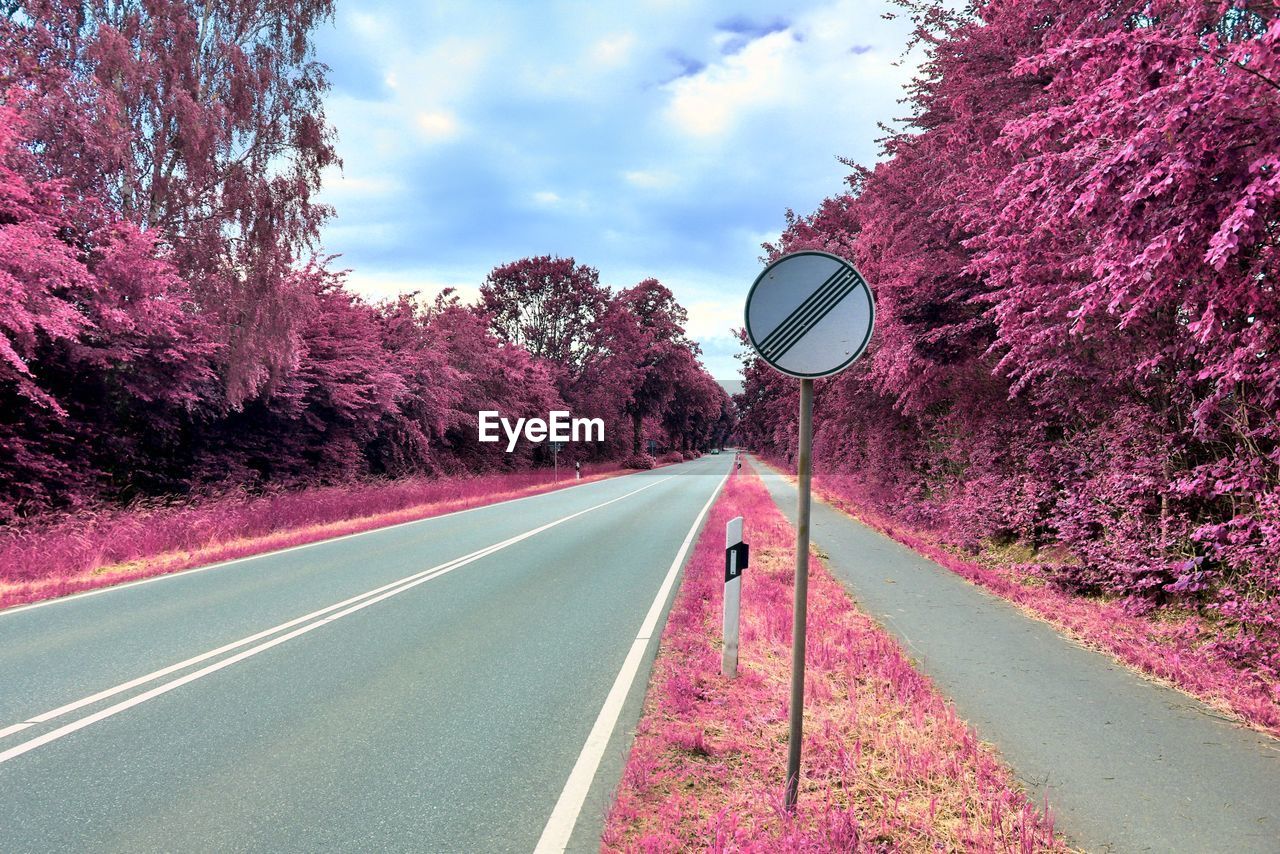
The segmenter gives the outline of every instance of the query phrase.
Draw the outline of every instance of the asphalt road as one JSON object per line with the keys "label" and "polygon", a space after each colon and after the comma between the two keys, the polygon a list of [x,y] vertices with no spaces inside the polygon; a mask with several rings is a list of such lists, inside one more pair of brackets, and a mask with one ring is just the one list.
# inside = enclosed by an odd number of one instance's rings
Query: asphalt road
{"label": "asphalt road", "polygon": [[[1280,741],[1228,722],[1199,701],[1144,679],[1105,656],[1074,644],[1052,628],[913,551],[815,499],[812,506],[812,541],[828,555],[827,564],[867,613],[892,632],[984,741],[994,743],[1039,803],[1047,800],[1059,828],[1075,844],[1091,852],[1280,852]],[[775,502],[795,522],[795,485],[757,463]]]}
{"label": "asphalt road", "polygon": [[314,851],[323,850],[508,851],[597,849],[604,808],[621,773],[662,623],[685,552],[731,464],[724,455],[29,607],[0,612],[0,851]]}

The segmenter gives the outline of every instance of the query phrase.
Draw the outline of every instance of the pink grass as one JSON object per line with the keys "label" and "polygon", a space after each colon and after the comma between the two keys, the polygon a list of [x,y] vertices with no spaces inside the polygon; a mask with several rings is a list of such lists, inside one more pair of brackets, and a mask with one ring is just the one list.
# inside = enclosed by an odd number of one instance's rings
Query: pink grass
{"label": "pink grass", "polygon": [[1078,642],[1111,655],[1121,663],[1198,698],[1217,709],[1271,735],[1280,737],[1280,683],[1257,670],[1243,667],[1215,655],[1209,645],[1216,637],[1211,626],[1193,615],[1169,621],[1127,611],[1119,603],[1081,597],[1047,585],[1033,574],[1008,565],[987,566],[959,556],[932,537],[889,519],[853,499],[838,477],[814,476],[814,492],[832,506],[1014,604],[1031,615],[1051,623]]}
{"label": "pink grass", "polygon": [[[990,749],[982,745],[885,632],[859,611],[818,560],[811,559],[810,615],[804,768],[798,808],[791,814],[782,805],[786,744],[794,532],[772,502],[758,477],[749,468],[731,479],[699,539],[661,641],[636,739],[602,837],[604,851],[876,851],[921,850],[1020,851],[1065,850],[1062,843]],[[753,563],[744,575],[740,678],[730,681],[718,674],[724,523],[734,515],[744,515]]]}
{"label": "pink grass", "polygon": [[[549,491],[578,483],[570,472],[555,483],[545,469],[463,478],[413,479],[318,488],[258,496],[230,496],[186,504],[85,512],[21,529],[0,529],[0,607],[13,606],[212,563],[258,554],[395,524],[427,518],[514,497]],[[616,464],[584,465],[584,481],[621,474]]]}

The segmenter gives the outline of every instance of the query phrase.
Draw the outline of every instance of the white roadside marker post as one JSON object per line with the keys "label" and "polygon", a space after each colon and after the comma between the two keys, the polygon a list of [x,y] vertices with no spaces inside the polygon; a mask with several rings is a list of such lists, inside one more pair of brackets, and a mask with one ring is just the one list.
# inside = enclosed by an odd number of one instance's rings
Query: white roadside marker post
{"label": "white roadside marker post", "polygon": [[748,546],[743,540],[743,517],[737,517],[726,523],[726,553],[723,610],[723,631],[722,674],[729,678],[736,678],[739,649],[741,578],[742,571],[748,566]]}
{"label": "white roadside marker post", "polygon": [[869,285],[848,261],[826,252],[800,251],[777,258],[759,274],[748,295],[745,310],[746,329],[749,341],[759,357],[782,374],[799,379],[798,493],[796,537],[792,667],[789,715],[788,766],[785,781],[785,807],[793,810],[797,799],[800,770],[805,676],[810,519],[813,379],[839,374],[861,355],[869,343],[874,326],[875,306]]}

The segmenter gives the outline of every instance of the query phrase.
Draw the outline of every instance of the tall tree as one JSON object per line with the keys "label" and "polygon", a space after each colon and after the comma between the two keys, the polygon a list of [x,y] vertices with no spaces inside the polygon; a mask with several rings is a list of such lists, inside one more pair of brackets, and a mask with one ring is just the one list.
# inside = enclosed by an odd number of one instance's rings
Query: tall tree
{"label": "tall tree", "polygon": [[21,119],[9,108],[0,106],[0,486],[0,521],[56,503],[71,504],[106,489],[128,496],[138,490],[172,489],[179,481],[182,436],[191,412],[211,392],[214,345],[208,341],[208,326],[193,310],[186,286],[152,238],[128,222],[116,222],[93,201],[70,196],[61,182],[30,179],[13,167],[31,165],[18,135]]}
{"label": "tall tree", "polygon": [[659,415],[672,398],[679,382],[701,369],[697,361],[698,348],[686,335],[687,312],[676,300],[673,293],[656,279],[650,278],[618,293],[617,302],[636,320],[638,335],[634,349],[638,363],[637,380],[625,409],[632,420],[632,455],[639,455],[641,451],[644,418]]}
{"label": "tall tree", "polygon": [[593,328],[602,314],[608,301],[608,290],[600,286],[598,271],[569,258],[537,256],[494,267],[481,287],[481,307],[489,316],[491,329],[501,340],[522,347],[535,356],[547,359],[576,371],[589,356]]}
{"label": "tall tree", "polygon": [[310,33],[332,13],[332,0],[249,0],[227,3],[196,0],[10,0],[0,21],[0,91],[26,118],[30,140],[47,175],[64,179],[77,192],[102,199],[142,229],[155,232],[225,339],[224,371],[230,401],[241,402],[275,378],[296,358],[299,331],[294,319],[298,302],[310,295],[291,286],[295,264],[312,248],[329,210],[313,201],[322,170],[337,161],[321,98],[327,87],[326,68],[314,60]]}

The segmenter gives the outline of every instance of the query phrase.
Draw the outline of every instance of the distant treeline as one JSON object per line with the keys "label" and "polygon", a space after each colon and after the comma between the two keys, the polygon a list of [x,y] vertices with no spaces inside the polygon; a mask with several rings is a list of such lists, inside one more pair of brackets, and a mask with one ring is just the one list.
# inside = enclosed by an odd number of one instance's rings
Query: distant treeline
{"label": "distant treeline", "polygon": [[[839,377],[816,384],[816,467],[841,474],[853,498],[968,547],[1016,545],[1053,584],[1123,599],[1138,610],[1164,604],[1199,607],[1222,619],[1220,648],[1248,663],[1280,674],[1280,20],[1275,2],[992,0],[955,13],[949,4],[907,1],[929,55],[910,92],[910,127],[884,141],[886,159],[873,169],[853,168],[846,193],[829,199],[812,215],[794,218],[771,255],[804,248],[825,249],[854,259],[875,289],[879,322],[870,353]],[[795,451],[796,384],[749,360],[741,406],[742,430],[753,445],[786,461]]]}
{"label": "distant treeline", "polygon": [[324,113],[325,71],[313,58],[309,34],[333,9],[327,0],[276,0],[227,6],[181,2],[41,2],[6,3],[0,10],[0,522],[97,501],[278,485],[333,483],[366,476],[493,471],[550,461],[547,448],[522,446],[513,454],[476,442],[476,413],[484,408],[523,418],[559,409],[606,420],[606,442],[569,448],[567,459],[616,459],[656,448],[692,451],[723,439],[730,427],[730,401],[697,362],[697,347],[684,335],[685,312],[654,279],[615,293],[600,285],[596,271],[571,259],[541,257],[497,267],[482,286],[483,304],[465,307],[448,294],[427,302],[412,296],[373,306],[343,288],[343,275],[314,254],[320,227],[333,212],[314,201],[322,170],[338,161]]}

